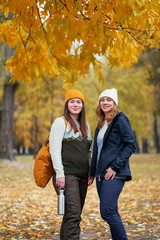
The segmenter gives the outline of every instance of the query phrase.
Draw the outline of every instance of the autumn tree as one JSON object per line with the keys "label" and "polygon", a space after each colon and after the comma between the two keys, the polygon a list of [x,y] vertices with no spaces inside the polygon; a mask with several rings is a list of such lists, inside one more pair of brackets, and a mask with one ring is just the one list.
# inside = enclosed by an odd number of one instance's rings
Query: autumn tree
{"label": "autumn tree", "polygon": [[[130,66],[131,63],[137,61],[137,57],[142,50],[146,47],[151,48],[159,48],[160,5],[158,0],[149,1],[145,0],[141,1],[124,0],[120,1],[116,0],[95,0],[85,1],[79,0],[75,1],[69,0],[66,1],[60,0],[54,2],[51,0],[7,0],[1,0],[0,5],[0,13],[4,14],[5,18],[0,25],[0,39],[9,46],[10,50],[15,49],[13,57],[12,54],[6,58],[6,70],[13,74],[11,78],[13,82],[20,79],[27,83],[36,79],[40,79],[44,73],[50,74],[54,77],[64,74],[66,83],[74,83],[77,79],[78,75],[84,75],[89,69],[90,64],[92,64],[99,77],[100,81],[103,77],[101,70],[101,65],[96,56],[105,56],[108,58],[110,65],[125,66]],[[8,19],[9,14],[13,16],[12,19]]]}
{"label": "autumn tree", "polygon": [[46,140],[49,134],[50,128],[53,122],[54,118],[63,114],[64,98],[64,91],[62,87],[63,83],[62,79],[57,80],[56,88],[54,84],[57,79],[47,75],[40,79],[37,86],[36,81],[32,81],[27,88],[24,87],[24,83],[20,83],[19,87],[16,92],[15,99],[15,104],[14,123],[13,128],[14,134],[16,141],[16,145],[18,149],[21,147],[28,149],[32,149],[32,152],[35,156],[40,147]]}
{"label": "autumn tree", "polygon": [[27,82],[36,78],[40,78],[44,72],[49,73],[54,76],[64,73],[66,81],[73,82],[77,79],[77,73],[82,75],[89,70],[90,62],[98,72],[101,67],[96,57],[103,55],[107,57],[111,65],[128,66],[133,62],[137,61],[137,57],[141,51],[146,47],[154,47],[159,48],[160,6],[159,1],[155,0],[150,1],[146,0],[140,1],[124,0],[120,1],[116,0],[92,0],[88,1],[76,0],[78,1],[70,0],[65,1],[63,0],[54,1],[50,0],[31,0],[27,1],[23,0],[1,0],[0,8],[0,12],[4,12],[6,19],[9,13],[13,14],[12,20],[1,23],[0,28],[0,38],[7,41],[10,48],[16,48],[15,53],[7,62],[6,68],[13,73],[12,81],[21,79]]}

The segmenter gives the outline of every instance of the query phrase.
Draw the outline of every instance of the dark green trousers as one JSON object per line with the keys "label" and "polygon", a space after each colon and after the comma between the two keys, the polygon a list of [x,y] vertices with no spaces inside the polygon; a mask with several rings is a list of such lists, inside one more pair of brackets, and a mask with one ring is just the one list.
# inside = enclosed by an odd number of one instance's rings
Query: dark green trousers
{"label": "dark green trousers", "polygon": [[[60,235],[60,240],[79,240],[80,238],[80,229],[81,215],[84,204],[87,191],[88,182],[88,178],[86,177],[81,177],[74,175],[66,175],[65,178],[65,213],[63,217],[61,226]],[[54,181],[54,185],[56,188],[55,183],[55,179]],[[53,179],[56,177],[54,175]]]}

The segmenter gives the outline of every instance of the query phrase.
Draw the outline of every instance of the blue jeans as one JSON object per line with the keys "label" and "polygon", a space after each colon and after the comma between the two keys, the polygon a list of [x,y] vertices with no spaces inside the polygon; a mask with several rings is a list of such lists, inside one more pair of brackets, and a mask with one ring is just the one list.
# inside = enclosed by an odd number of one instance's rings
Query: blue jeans
{"label": "blue jeans", "polygon": [[106,221],[109,224],[112,237],[113,240],[127,240],[127,236],[122,222],[120,216],[118,212],[118,199],[121,192],[123,188],[125,181],[125,180],[118,179],[114,178],[113,180],[106,180],[103,178],[100,182],[97,177],[96,181],[97,189],[100,200],[100,211],[102,219]]}

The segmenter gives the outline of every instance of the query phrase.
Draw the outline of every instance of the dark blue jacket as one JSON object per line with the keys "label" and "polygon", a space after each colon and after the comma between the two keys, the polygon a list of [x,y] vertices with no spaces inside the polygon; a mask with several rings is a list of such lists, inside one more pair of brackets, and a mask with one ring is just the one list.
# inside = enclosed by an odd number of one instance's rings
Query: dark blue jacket
{"label": "dark blue jacket", "polygon": [[134,153],[136,148],[135,141],[134,133],[133,132],[129,121],[127,117],[124,113],[120,112],[114,118],[109,125],[104,135],[103,141],[103,145],[101,151],[98,163],[97,162],[97,155],[98,151],[97,142],[97,136],[99,131],[98,126],[95,131],[94,141],[93,154],[91,162],[90,175],[90,176],[95,177],[93,176],[97,175],[103,178],[106,173],[106,169],[110,167],[116,172],[116,176],[126,176],[126,180],[128,181],[132,179],[129,164],[129,159],[132,153]]}

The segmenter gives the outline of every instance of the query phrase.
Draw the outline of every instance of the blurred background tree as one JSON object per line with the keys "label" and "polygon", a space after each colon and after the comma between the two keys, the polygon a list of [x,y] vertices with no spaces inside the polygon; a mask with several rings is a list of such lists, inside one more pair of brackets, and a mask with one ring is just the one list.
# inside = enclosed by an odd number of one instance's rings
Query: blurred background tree
{"label": "blurred background tree", "polygon": [[21,83],[19,88],[16,93],[15,106],[14,128],[14,132],[16,140],[16,145],[18,149],[21,153],[31,152],[35,155],[39,149],[39,148],[44,142],[47,138],[49,134],[50,127],[55,117],[63,113],[63,99],[64,91],[62,87],[62,80],[59,80],[59,86],[54,87],[54,83],[55,79],[52,77],[47,75],[40,79],[37,86],[36,81],[29,84],[27,88],[23,87],[24,83]]}
{"label": "blurred background tree", "polygon": [[[88,72],[84,77],[80,77],[74,85],[70,83],[69,88],[76,88],[80,90],[84,93],[86,100],[86,105],[87,119],[91,127],[92,135],[93,137],[97,121],[95,111],[98,104],[98,96],[104,89],[113,87],[117,88],[119,97],[119,110],[127,114],[129,118],[137,140],[137,152],[151,152],[155,151],[158,153],[157,143],[160,134],[158,126],[160,117],[159,112],[158,95],[157,93],[158,89],[154,82],[150,81],[150,77],[154,76],[153,59],[152,63],[146,60],[142,62],[143,55],[141,55],[139,62],[133,65],[129,68],[125,68],[119,69],[118,67],[110,68],[107,61],[103,61],[102,68],[102,73],[104,77],[104,82],[99,82],[97,74],[91,66]],[[23,82],[20,82],[15,94],[14,115],[14,122],[13,126],[14,138],[14,147],[18,153],[25,154],[36,154],[41,145],[44,143],[49,133],[51,125],[55,117],[60,116],[63,112],[65,91],[63,88],[64,78],[56,79],[48,75],[44,75],[43,78],[38,81],[32,81],[26,88]],[[156,117],[156,128],[155,125],[155,115]],[[3,91],[1,87],[1,97]],[[145,51],[143,54],[146,55]]]}
{"label": "blurred background tree", "polygon": [[[148,71],[149,77],[148,75],[148,80],[151,85],[154,86],[154,90],[153,95],[154,96],[153,109],[154,127],[153,126],[154,132],[154,140],[157,153],[160,153],[159,130],[160,122],[159,123],[160,113],[160,52],[155,49],[155,51],[146,50],[140,57],[139,60],[139,64],[145,67]],[[149,66],[150,64],[150,67],[146,67]]]}

